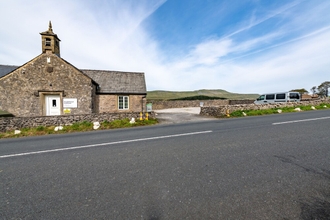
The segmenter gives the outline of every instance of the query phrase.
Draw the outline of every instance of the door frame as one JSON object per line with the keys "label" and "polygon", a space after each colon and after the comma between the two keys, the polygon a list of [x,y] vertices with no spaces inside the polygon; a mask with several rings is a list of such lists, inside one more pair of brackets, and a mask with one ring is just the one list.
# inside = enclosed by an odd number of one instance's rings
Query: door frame
{"label": "door frame", "polygon": [[62,106],[63,98],[63,91],[54,91],[50,92],[39,92],[40,97],[41,107],[42,115],[45,116],[49,116],[51,115],[47,115],[47,108],[46,97],[49,96],[59,96],[60,100],[59,99],[60,109],[60,115],[63,115],[63,104]]}
{"label": "door frame", "polygon": [[60,95],[45,95],[46,111],[46,115],[49,116],[57,115],[61,115],[61,100]]}

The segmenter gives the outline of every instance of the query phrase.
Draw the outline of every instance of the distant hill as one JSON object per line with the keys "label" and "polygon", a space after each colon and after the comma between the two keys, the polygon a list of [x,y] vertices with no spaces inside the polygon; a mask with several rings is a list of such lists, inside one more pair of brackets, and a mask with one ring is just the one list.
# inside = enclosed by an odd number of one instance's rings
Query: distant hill
{"label": "distant hill", "polygon": [[233,100],[255,99],[260,95],[256,94],[245,94],[231,93],[224,90],[217,89],[219,90],[206,90],[186,91],[164,91],[160,90],[150,91],[147,92],[147,100],[164,100],[177,99],[196,96],[207,96],[223,98]]}

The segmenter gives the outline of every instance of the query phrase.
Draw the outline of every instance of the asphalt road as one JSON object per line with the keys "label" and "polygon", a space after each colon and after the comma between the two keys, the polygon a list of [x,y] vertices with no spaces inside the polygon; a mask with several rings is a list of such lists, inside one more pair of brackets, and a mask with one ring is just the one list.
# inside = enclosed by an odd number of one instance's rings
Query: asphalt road
{"label": "asphalt road", "polygon": [[0,219],[307,219],[330,219],[330,110],[324,110],[257,117],[212,120],[196,122],[104,131],[97,131],[73,134],[0,140]]}

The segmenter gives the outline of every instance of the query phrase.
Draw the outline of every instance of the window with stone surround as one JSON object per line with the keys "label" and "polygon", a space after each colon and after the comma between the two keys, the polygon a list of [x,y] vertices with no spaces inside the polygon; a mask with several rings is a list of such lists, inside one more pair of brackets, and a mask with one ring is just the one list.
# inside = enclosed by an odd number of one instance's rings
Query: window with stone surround
{"label": "window with stone surround", "polygon": [[118,109],[121,110],[125,110],[129,109],[129,96],[118,96]]}

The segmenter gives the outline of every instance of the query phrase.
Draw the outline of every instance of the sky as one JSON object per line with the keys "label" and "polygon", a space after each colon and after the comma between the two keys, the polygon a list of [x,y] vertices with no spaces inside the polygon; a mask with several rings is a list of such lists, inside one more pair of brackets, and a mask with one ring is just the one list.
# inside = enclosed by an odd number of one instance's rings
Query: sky
{"label": "sky", "polygon": [[22,65],[41,54],[41,32],[48,30],[49,21],[51,21],[53,29],[60,39],[61,57],[80,69],[109,70],[135,72],[145,72],[147,90],[190,91],[202,89],[221,89],[236,93],[253,93],[280,92],[303,88],[310,92],[310,88],[330,79],[330,0],[278,0],[274,1],[262,0],[69,0],[0,0],[0,65]]}

